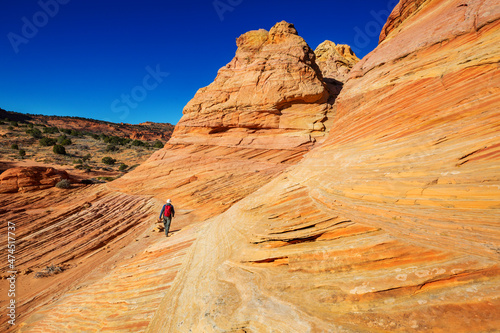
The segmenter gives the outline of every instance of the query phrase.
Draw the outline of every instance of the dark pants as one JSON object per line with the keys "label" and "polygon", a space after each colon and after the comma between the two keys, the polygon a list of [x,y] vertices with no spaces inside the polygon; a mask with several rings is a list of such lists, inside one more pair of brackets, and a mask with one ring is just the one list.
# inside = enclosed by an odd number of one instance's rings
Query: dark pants
{"label": "dark pants", "polygon": [[165,235],[168,236],[168,234],[171,222],[171,217],[163,217],[163,222],[165,230]]}

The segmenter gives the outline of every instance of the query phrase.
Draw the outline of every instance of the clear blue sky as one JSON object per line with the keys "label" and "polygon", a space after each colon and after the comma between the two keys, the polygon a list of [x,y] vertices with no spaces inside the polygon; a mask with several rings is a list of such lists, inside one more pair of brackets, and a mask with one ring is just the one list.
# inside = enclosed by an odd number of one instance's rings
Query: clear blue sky
{"label": "clear blue sky", "polygon": [[277,22],[285,20],[294,24],[299,33],[313,49],[326,39],[342,44],[350,44],[360,59],[376,47],[382,23],[397,2],[393,0],[351,1],[319,0],[304,1],[222,0],[192,1],[128,0],[32,0],[4,0],[0,5],[0,107],[12,111],[37,114],[75,116],[135,124],[147,121],[177,123],[181,116],[183,107],[194,95],[198,89],[212,83],[219,68],[227,64],[233,57],[236,50],[235,39],[246,31],[262,28],[268,30]]}

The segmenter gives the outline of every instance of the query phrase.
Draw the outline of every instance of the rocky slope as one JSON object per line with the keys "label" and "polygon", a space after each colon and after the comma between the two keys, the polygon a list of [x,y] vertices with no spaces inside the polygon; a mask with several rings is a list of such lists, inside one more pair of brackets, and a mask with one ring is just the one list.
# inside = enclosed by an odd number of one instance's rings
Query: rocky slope
{"label": "rocky slope", "polygon": [[149,332],[166,331],[243,332],[247,331],[336,332],[491,332],[500,328],[499,212],[500,204],[498,114],[500,77],[499,62],[500,29],[500,9],[493,1],[402,1],[391,15],[378,48],[355,66],[337,101],[337,113],[327,141],[307,155],[303,161],[208,223],[194,244],[189,258],[148,328]]}
{"label": "rocky slope", "polygon": [[[184,110],[184,115],[168,145],[132,172],[104,186],[91,186],[81,189],[71,198],[60,198],[50,205],[64,217],[56,220],[53,214],[42,218],[42,194],[32,193],[32,201],[38,205],[28,213],[42,222],[41,232],[48,235],[54,230],[60,230],[65,239],[54,243],[61,251],[56,251],[50,246],[40,253],[41,260],[30,259],[29,252],[22,253],[21,269],[33,266],[35,271],[50,263],[65,264],[69,268],[55,277],[63,290],[57,293],[57,297],[39,287],[29,292],[30,297],[23,309],[37,310],[20,325],[22,331],[96,331],[106,329],[116,331],[145,330],[157,307],[170,286],[187,254],[187,250],[198,236],[201,229],[200,223],[227,210],[232,205],[270,181],[288,167],[297,163],[308,151],[326,138],[326,125],[334,101],[326,87],[312,51],[290,23],[280,22],[268,32],[263,30],[246,33],[237,40],[238,50],[234,59],[222,69],[213,84],[200,90]],[[168,196],[173,199],[177,212],[172,229],[186,228],[168,240],[150,232],[161,205]],[[3,202],[8,210],[14,210],[25,197],[16,197]],[[23,216],[12,214],[8,218],[22,225]],[[233,96],[222,102],[218,99],[228,90]],[[38,285],[28,274],[23,283]],[[86,272],[90,262],[95,269],[90,273]],[[88,204],[79,211],[83,197]],[[93,240],[100,229],[107,232]],[[120,205],[120,201],[129,203],[132,207]],[[48,240],[42,237],[38,247]],[[55,194],[64,195],[54,189]]]}
{"label": "rocky slope", "polygon": [[[31,315],[24,318],[19,331],[124,331],[239,332],[276,330],[285,332],[494,331],[499,325],[498,188],[498,98],[499,11],[492,1],[403,1],[396,7],[384,29],[379,47],[354,66],[334,107],[315,56],[289,23],[281,22],[269,31],[250,32],[239,38],[236,58],[219,72],[214,84],[200,90],[189,105],[169,144],[129,175],[105,186],[91,186],[74,195],[89,198],[90,208],[78,213],[71,198],[52,197],[61,216],[65,206],[74,208],[55,227],[69,241],[62,257],[71,264],[71,248],[84,269],[97,257],[91,274],[77,275],[78,267],[59,274],[44,304],[37,299],[42,293],[31,292]],[[179,212],[173,223],[174,237],[161,239],[146,232],[161,204],[154,199],[172,198]],[[123,231],[119,246],[105,238],[93,248],[83,244],[70,248],[74,235],[121,235],[116,228]],[[48,238],[52,224],[48,223],[39,231]],[[40,217],[42,208],[30,205],[30,213]],[[14,196],[5,205],[13,208],[18,197]],[[64,288],[58,293],[52,293],[59,282]],[[50,251],[37,262],[45,263]],[[76,276],[79,281],[62,283]]]}
{"label": "rocky slope", "polygon": [[24,114],[0,109],[0,119],[8,119],[14,121],[20,121],[46,125],[52,127],[57,127],[100,134],[104,134],[112,136],[126,137],[139,140],[160,140],[165,141],[169,139],[174,129],[174,125],[167,123],[156,123],[148,122],[136,125],[120,123],[120,124],[104,121],[74,117],[46,116],[40,115]]}

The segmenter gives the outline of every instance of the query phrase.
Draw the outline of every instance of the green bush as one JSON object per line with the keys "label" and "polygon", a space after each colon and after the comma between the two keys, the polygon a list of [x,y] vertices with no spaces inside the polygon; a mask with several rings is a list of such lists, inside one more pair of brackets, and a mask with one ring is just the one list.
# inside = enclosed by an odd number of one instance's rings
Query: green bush
{"label": "green bush", "polygon": [[146,146],[146,145],[143,141],[139,140],[135,140],[131,142],[132,146]]}
{"label": "green bush", "polygon": [[164,147],[164,145],[160,140],[156,140],[153,145],[154,148],[160,148],[160,149]]}
{"label": "green bush", "polygon": [[17,121],[12,121],[10,122],[11,126],[18,127],[19,126]]}
{"label": "green bush", "polygon": [[72,143],[71,139],[69,139],[66,135],[62,135],[58,137],[57,142],[59,144],[64,146],[69,145],[73,144]]}
{"label": "green bush", "polygon": [[69,180],[67,179],[62,179],[62,180],[58,182],[55,186],[58,188],[63,189],[69,189],[71,186],[71,184]]}
{"label": "green bush", "polygon": [[83,161],[87,161],[91,159],[92,155],[90,154],[91,153],[87,154],[84,156],[82,158]]}
{"label": "green bush", "polygon": [[69,134],[73,136],[79,137],[83,136],[83,133],[80,132],[76,130],[71,130]]}
{"label": "green bush", "polygon": [[11,125],[10,127],[9,125],[8,130],[12,131],[14,129]]}
{"label": "green bush", "polygon": [[107,146],[105,150],[107,152],[114,152],[119,150],[118,147],[117,147],[114,145],[111,144]]}
{"label": "green bush", "polygon": [[46,127],[43,129],[43,133],[45,133],[54,134],[59,133],[59,129],[56,127]]}
{"label": "green bush", "polygon": [[96,134],[90,134],[91,137],[96,140],[100,140],[100,136]]}
{"label": "green bush", "polygon": [[19,155],[22,157],[24,157],[26,155],[26,151],[24,149],[20,149],[19,151]]}
{"label": "green bush", "polygon": [[31,135],[33,138],[40,139],[42,138],[42,133],[39,129],[35,128],[34,128],[26,131],[26,133]]}
{"label": "green bush", "polygon": [[34,125],[31,123],[30,123],[27,125],[29,129],[30,127],[31,129],[34,128]]}
{"label": "green bush", "polygon": [[65,147],[61,145],[57,144],[53,146],[53,152],[57,154],[65,155],[66,153]]}
{"label": "green bush", "polygon": [[116,145],[125,145],[129,143],[132,140],[128,138],[124,138],[116,136],[103,136],[102,138],[104,142],[109,144]]}
{"label": "green bush", "polygon": [[119,171],[123,171],[127,169],[128,167],[129,166],[123,163],[119,166]]}
{"label": "green bush", "polygon": [[11,147],[11,149],[18,150],[19,150],[19,148],[18,144],[12,144]]}
{"label": "green bush", "polygon": [[76,159],[78,160],[74,160],[73,163],[78,164],[80,164],[81,166],[82,162],[83,164],[82,159]]}
{"label": "green bush", "polygon": [[52,138],[45,137],[41,139],[40,138],[39,142],[41,146],[52,146],[56,144],[57,142],[57,140]]}
{"label": "green bush", "polygon": [[116,161],[116,160],[108,156],[107,156],[103,158],[102,159],[102,163],[109,165],[114,165]]}

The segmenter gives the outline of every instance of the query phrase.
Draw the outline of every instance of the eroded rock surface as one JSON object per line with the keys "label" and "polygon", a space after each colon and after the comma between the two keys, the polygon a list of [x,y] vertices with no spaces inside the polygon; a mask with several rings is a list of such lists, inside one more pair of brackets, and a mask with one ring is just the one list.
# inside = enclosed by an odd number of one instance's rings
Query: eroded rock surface
{"label": "eroded rock surface", "polygon": [[225,332],[276,330],[290,332],[322,331],[351,332],[393,331],[400,332],[484,332],[497,330],[500,325],[499,215],[500,201],[498,113],[500,77],[498,64],[500,51],[499,8],[492,1],[403,1],[391,16],[392,26],[378,48],[355,66],[337,101],[337,114],[327,141],[282,175],[209,222],[193,246],[192,254],[147,330]]}
{"label": "eroded rock surface", "polygon": [[64,179],[70,180],[70,177],[66,171],[57,169],[50,167],[43,167],[34,166],[30,167],[17,167],[9,169],[0,174],[0,193],[12,193],[33,191],[53,187],[60,181]]}
{"label": "eroded rock surface", "polygon": [[348,75],[352,68],[359,60],[352,50],[349,45],[338,44],[338,45],[328,40],[318,45],[315,51],[316,57],[316,61],[322,73],[324,80],[332,95],[336,97],[340,92],[344,83],[347,79]]}
{"label": "eroded rock surface", "polygon": [[[32,246],[43,246],[51,233],[57,232],[61,239],[46,247],[39,257],[29,257],[29,251],[24,252],[19,268],[33,267],[34,272],[47,264],[67,263],[69,268],[51,279],[59,284],[59,292],[54,296],[54,289],[43,289],[40,284],[29,293],[29,298],[20,300],[24,304],[21,331],[101,331],[141,331],[145,330],[190,250],[191,245],[203,229],[200,223],[229,209],[232,205],[269,182],[287,168],[301,160],[304,154],[325,140],[328,128],[326,124],[332,108],[330,95],[315,62],[315,55],[290,23],[280,22],[268,32],[261,30],[242,35],[238,40],[238,50],[232,62],[220,70],[213,84],[200,90],[184,110],[184,115],[168,144],[145,163],[121,178],[105,185],[92,185],[81,189],[71,197],[52,196],[50,203],[53,210],[47,215],[41,208],[48,202],[40,196],[5,198],[5,206],[13,211],[23,200],[35,208],[27,213],[40,221],[38,242],[32,238]],[[175,235],[167,239],[161,233],[150,233],[162,204],[168,198],[172,198],[177,213],[171,228]],[[23,223],[24,213],[8,217],[22,227],[21,237],[29,239],[28,226]]]}

